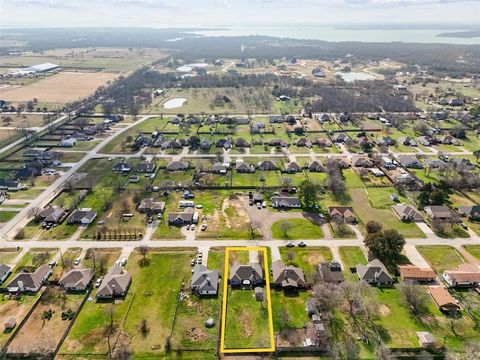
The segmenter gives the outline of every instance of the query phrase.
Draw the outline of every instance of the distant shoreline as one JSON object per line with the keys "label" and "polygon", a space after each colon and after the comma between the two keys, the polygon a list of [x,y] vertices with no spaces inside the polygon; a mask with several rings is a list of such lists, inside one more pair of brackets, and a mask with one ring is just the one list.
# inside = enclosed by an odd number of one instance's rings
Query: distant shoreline
{"label": "distant shoreline", "polygon": [[473,38],[480,37],[480,30],[470,30],[470,31],[450,32],[446,32],[438,34],[437,37],[450,38]]}

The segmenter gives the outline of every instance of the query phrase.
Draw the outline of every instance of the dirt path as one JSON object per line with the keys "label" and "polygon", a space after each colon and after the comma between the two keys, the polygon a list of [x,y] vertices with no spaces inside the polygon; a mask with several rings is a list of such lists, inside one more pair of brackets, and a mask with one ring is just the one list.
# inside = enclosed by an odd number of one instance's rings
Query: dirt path
{"label": "dirt path", "polygon": [[467,251],[463,246],[459,245],[458,244],[455,248],[467,261],[468,262],[476,266],[480,266],[480,260],[478,259]]}

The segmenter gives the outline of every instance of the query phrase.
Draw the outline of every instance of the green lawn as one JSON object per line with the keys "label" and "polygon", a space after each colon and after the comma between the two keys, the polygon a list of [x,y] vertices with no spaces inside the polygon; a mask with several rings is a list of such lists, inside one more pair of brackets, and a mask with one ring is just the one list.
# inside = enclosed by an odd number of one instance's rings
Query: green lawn
{"label": "green lawn", "polygon": [[271,346],[269,333],[268,310],[268,306],[266,302],[266,293],[264,303],[256,301],[253,289],[234,289],[230,288],[228,291],[226,320],[225,337],[225,348],[229,349],[254,348],[267,348]]}
{"label": "green lawn", "polygon": [[378,209],[371,207],[365,189],[360,189],[350,189],[351,196],[353,201],[353,206],[362,223],[365,224],[369,221],[374,220],[379,222],[383,225],[384,229],[394,229],[407,238],[422,238],[427,237],[415,223],[407,223],[402,221],[389,209]]}
{"label": "green lawn", "polygon": [[15,259],[15,257],[20,253],[18,252],[22,250],[20,248],[19,251],[16,251],[16,249],[8,248],[4,248],[6,249],[0,249],[0,264],[8,264]]}
{"label": "green lawn", "polygon": [[463,258],[453,247],[440,245],[433,245],[431,246],[417,246],[417,249],[424,258],[437,273],[441,273],[443,270],[455,268],[459,265],[466,261]]}
{"label": "green lawn", "polygon": [[398,194],[394,187],[378,187],[376,188],[368,188],[367,190],[368,196],[367,194],[369,200],[372,207],[378,209],[390,209],[392,205],[399,203],[392,200],[392,194],[397,195],[400,203],[409,204],[410,202],[407,198]]}
{"label": "green lawn", "polygon": [[[297,293],[286,293],[282,291],[272,290],[271,294],[274,330],[276,332],[286,329],[293,328],[301,328],[309,323],[309,319],[305,307],[306,302],[310,295],[309,291],[301,291]],[[284,315],[288,313],[288,317]]]}
{"label": "green lawn", "polygon": [[[300,239],[320,239],[324,237],[321,227],[307,219],[299,219],[295,219],[281,220],[273,223],[272,228],[272,234],[274,239],[289,239],[293,240]],[[282,224],[286,223],[291,225],[286,232],[282,229]]]}
{"label": "green lawn", "polygon": [[8,222],[9,221],[15,217],[18,213],[19,212],[13,211],[0,211],[0,223]]}
{"label": "green lawn", "polygon": [[464,245],[464,247],[467,251],[478,259],[480,259],[480,245]]}
{"label": "green lawn", "polygon": [[354,268],[358,263],[363,265],[367,264],[367,260],[361,248],[352,246],[341,246],[339,249],[341,260],[344,266],[343,271],[346,276],[352,280],[357,279],[357,275],[350,272],[350,268]]}
{"label": "green lawn", "polygon": [[343,175],[345,180],[345,184],[347,188],[365,188],[366,186],[365,184],[360,177],[354,170],[349,169],[347,170],[343,170]]}
{"label": "green lawn", "polygon": [[[132,276],[132,284],[126,299],[115,303],[113,313],[115,330],[123,330],[127,335],[130,342],[130,348],[138,357],[160,355],[164,353],[165,347],[165,339],[171,329],[176,301],[182,281],[188,282],[190,278],[190,259],[196,254],[188,249],[184,251],[169,251],[161,252],[153,251],[148,254],[146,265],[141,262],[142,257],[139,253],[135,252],[129,257],[126,269]],[[108,323],[109,314],[112,304],[93,301],[86,303],[62,347],[60,354],[83,354],[88,353],[99,354],[107,352],[107,344],[102,333]],[[144,318],[147,322],[148,332],[144,334],[140,334],[139,325]]]}
{"label": "green lawn", "polygon": [[[320,262],[325,261],[331,261],[333,258],[331,251],[328,247],[322,247],[314,246],[316,247],[300,248],[294,248],[280,247],[280,253],[283,260],[287,265],[293,265],[302,268],[305,274],[312,274],[317,271],[317,267]],[[291,259],[293,256],[293,260],[288,260],[290,256]]]}

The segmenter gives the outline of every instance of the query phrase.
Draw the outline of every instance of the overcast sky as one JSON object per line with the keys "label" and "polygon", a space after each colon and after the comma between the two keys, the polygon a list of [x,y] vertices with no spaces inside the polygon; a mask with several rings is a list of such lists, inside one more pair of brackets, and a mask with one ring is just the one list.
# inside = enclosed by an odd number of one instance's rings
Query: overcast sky
{"label": "overcast sky", "polygon": [[4,26],[133,26],[174,27],[224,25],[245,25],[249,24],[268,25],[297,24],[303,22],[315,24],[350,23],[464,23],[480,23],[480,0],[304,0],[0,0],[0,23]]}

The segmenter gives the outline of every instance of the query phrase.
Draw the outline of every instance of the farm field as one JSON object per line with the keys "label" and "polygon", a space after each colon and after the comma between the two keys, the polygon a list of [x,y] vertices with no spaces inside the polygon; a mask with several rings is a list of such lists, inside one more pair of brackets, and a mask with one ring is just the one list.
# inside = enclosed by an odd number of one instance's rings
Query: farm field
{"label": "farm field", "polygon": [[62,104],[80,99],[90,94],[100,86],[116,78],[117,75],[112,73],[95,73],[87,72],[83,73],[69,72],[61,72],[61,73],[42,79],[34,83],[24,86],[7,87],[0,89],[0,97],[13,102],[25,102],[35,98],[40,102]]}

